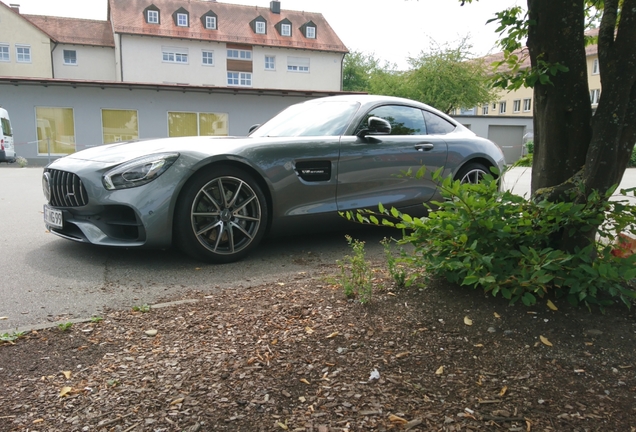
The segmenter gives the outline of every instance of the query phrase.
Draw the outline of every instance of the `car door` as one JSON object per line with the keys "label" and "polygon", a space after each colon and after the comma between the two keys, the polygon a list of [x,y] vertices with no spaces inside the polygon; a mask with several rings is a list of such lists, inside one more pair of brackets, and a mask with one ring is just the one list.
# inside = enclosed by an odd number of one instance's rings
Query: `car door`
{"label": "car door", "polygon": [[[403,105],[384,105],[371,109],[364,117],[355,132],[366,128],[370,117],[377,117],[387,120],[391,125],[391,131],[389,135],[343,136],[341,140],[340,160],[338,168],[337,199],[338,210],[342,211],[360,208],[377,208],[378,203],[391,207],[404,208],[417,206],[415,210],[422,208],[422,204],[430,199],[435,192],[436,184],[431,178],[431,173],[445,164],[447,156],[447,144],[441,136],[428,135],[423,111],[419,108]],[[415,174],[422,166],[426,166],[426,173],[423,178],[416,178]]]}

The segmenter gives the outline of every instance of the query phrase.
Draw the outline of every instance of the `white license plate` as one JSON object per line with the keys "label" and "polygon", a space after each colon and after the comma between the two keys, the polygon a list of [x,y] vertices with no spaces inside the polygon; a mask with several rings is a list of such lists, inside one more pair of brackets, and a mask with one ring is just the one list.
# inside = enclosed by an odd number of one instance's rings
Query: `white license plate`
{"label": "white license plate", "polygon": [[63,228],[63,220],[62,211],[51,208],[44,204],[44,220],[47,225],[57,228]]}

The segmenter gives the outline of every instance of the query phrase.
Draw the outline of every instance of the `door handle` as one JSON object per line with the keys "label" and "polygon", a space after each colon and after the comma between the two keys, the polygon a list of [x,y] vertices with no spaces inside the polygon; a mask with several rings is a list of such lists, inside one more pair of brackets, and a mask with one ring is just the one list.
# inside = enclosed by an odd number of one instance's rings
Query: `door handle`
{"label": "door handle", "polygon": [[433,149],[434,148],[434,144],[430,143],[421,143],[415,145],[415,149],[418,151],[428,151]]}

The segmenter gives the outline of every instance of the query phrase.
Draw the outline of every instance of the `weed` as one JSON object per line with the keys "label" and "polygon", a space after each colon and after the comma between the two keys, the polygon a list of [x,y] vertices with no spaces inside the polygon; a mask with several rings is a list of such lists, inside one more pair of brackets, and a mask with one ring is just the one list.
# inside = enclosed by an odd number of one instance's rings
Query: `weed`
{"label": "weed", "polygon": [[132,309],[133,311],[145,313],[149,312],[151,308],[148,304],[144,304],[140,306],[133,306]]}
{"label": "weed", "polygon": [[16,163],[22,168],[26,167],[28,164],[28,163],[27,159],[21,156],[17,156],[19,157],[16,157]]}
{"label": "weed", "polygon": [[386,238],[381,241],[383,246],[386,259],[387,259],[388,270],[391,277],[396,284],[398,288],[402,288],[406,286],[407,282],[407,274],[405,266],[399,263],[397,258],[395,257],[391,248],[391,240]]}
{"label": "weed", "polygon": [[370,301],[372,296],[372,272],[369,264],[366,260],[364,247],[364,243],[347,235],[345,237],[353,252],[352,256],[346,256],[342,261],[338,260],[337,263],[341,271],[340,278],[340,282],[343,287],[344,293],[346,297],[351,298],[357,297],[361,303],[366,303]]}
{"label": "weed", "polygon": [[102,321],[103,321],[104,318],[97,316],[93,316],[95,317],[91,317],[90,322],[93,323],[98,323]]}
{"label": "weed", "polygon": [[6,333],[0,334],[0,343],[8,343],[13,344],[16,340],[25,335],[25,332],[13,332],[11,333]]}
{"label": "weed", "polygon": [[73,323],[71,322],[64,322],[66,323],[61,323],[56,326],[62,331],[66,331],[70,329],[73,325]]}

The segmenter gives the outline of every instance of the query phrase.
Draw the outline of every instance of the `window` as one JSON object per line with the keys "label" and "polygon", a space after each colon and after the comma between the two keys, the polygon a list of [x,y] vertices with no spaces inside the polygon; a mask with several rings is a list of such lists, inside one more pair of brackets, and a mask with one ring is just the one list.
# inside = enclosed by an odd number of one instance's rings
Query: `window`
{"label": "window", "polygon": [[590,91],[590,97],[591,103],[592,105],[596,105],[599,103],[600,95],[600,89],[595,89]]}
{"label": "window", "polygon": [[291,36],[291,25],[289,24],[282,24],[281,27],[281,35],[284,36]]}
{"label": "window", "polygon": [[10,58],[9,45],[1,44],[0,47],[0,61],[5,62],[9,62]]}
{"label": "window", "polygon": [[177,17],[176,21],[178,26],[188,27],[188,15],[184,13],[177,13]]}
{"label": "window", "polygon": [[252,52],[248,50],[231,49],[227,49],[227,58],[229,59],[246,60],[252,60]]}
{"label": "window", "polygon": [[531,99],[529,98],[523,100],[523,111],[526,112],[530,112],[531,110]]}
{"label": "window", "polygon": [[228,129],[228,114],[224,113],[204,113],[182,112],[168,112],[168,137],[196,136],[226,136],[229,134]]}
{"label": "window", "polygon": [[252,74],[247,72],[227,72],[227,82],[228,86],[238,86],[251,87],[252,83]]}
{"label": "window", "polygon": [[31,50],[29,45],[16,45],[16,56],[17,62],[24,63],[30,63],[31,61]]}
{"label": "window", "polygon": [[289,56],[287,59],[287,71],[292,72],[302,72],[309,73],[310,60],[309,58],[297,57],[293,57]]}
{"label": "window", "polygon": [[513,103],[513,113],[517,113],[520,112],[521,108],[521,100],[514,100]]}
{"label": "window", "polygon": [[217,25],[215,16],[206,16],[205,19],[205,27],[208,29],[216,29]]}
{"label": "window", "polygon": [[506,102],[500,102],[499,105],[499,114],[505,114],[506,112]]}
{"label": "window", "polygon": [[265,56],[265,70],[275,70],[275,57],[273,56]]}
{"label": "window", "polygon": [[431,134],[446,134],[451,132],[455,130],[456,126],[445,119],[435,114],[431,113],[427,111],[423,111],[424,116],[426,125],[426,133]]}
{"label": "window", "polygon": [[598,58],[596,58],[593,63],[592,72],[593,75],[599,74],[599,62]]}
{"label": "window", "polygon": [[204,51],[206,50],[202,51],[202,64],[204,65],[213,66],[214,64],[214,58],[213,51]]}
{"label": "window", "polygon": [[102,109],[102,122],[103,144],[132,140],[139,139],[138,124],[138,116],[136,110],[128,110]]}
{"label": "window", "polygon": [[492,106],[493,111],[496,110],[497,106],[497,104],[495,103],[493,103]]}
{"label": "window", "polygon": [[482,105],[482,115],[488,115],[489,107],[488,105],[484,105],[483,107]]}
{"label": "window", "polygon": [[64,62],[65,65],[77,65],[77,54],[75,50],[63,50],[63,54]]}
{"label": "window", "polygon": [[73,108],[43,107],[36,107],[36,118],[38,146],[38,154],[45,154],[66,155],[76,152],[75,141],[74,114]]}
{"label": "window", "polygon": [[306,29],[306,37],[310,39],[315,39],[316,37],[316,28],[312,26],[307,26]]}
{"label": "window", "polygon": [[147,10],[147,22],[151,24],[159,24],[159,11],[155,10]]}
{"label": "window", "polygon": [[383,106],[372,110],[364,117],[357,130],[356,133],[363,129],[368,128],[368,119],[372,116],[383,118],[391,124],[391,135],[422,135],[426,134],[426,124],[424,121],[422,110],[415,108],[403,106]]}
{"label": "window", "polygon": [[188,64],[188,53],[187,49],[178,48],[162,47],[162,56],[163,62],[171,63]]}
{"label": "window", "polygon": [[255,24],[255,32],[258,34],[265,34],[266,32],[266,23],[262,21],[256,21]]}

